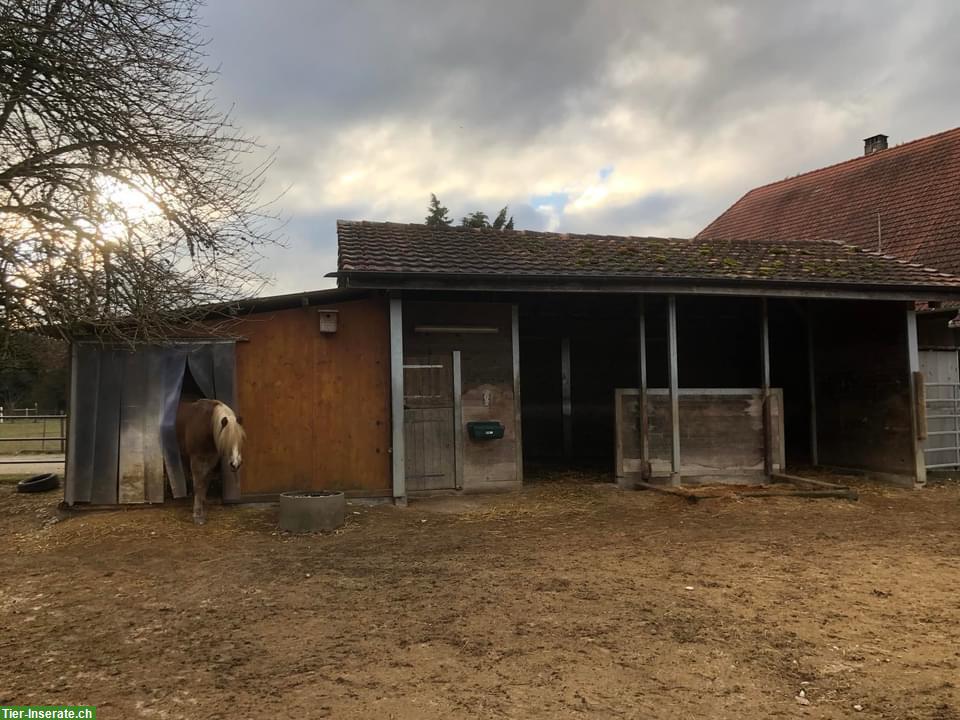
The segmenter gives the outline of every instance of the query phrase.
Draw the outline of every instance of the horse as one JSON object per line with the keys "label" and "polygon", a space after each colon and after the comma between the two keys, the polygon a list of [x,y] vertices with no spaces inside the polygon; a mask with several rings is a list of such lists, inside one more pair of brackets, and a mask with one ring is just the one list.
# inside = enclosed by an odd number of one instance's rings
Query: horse
{"label": "horse", "polygon": [[220,401],[207,399],[183,400],[179,404],[176,422],[177,437],[184,466],[189,468],[193,483],[194,503],[193,520],[200,526],[206,522],[206,496],[211,476],[218,466],[237,472],[242,464],[242,450],[245,434],[241,421],[230,407]]}

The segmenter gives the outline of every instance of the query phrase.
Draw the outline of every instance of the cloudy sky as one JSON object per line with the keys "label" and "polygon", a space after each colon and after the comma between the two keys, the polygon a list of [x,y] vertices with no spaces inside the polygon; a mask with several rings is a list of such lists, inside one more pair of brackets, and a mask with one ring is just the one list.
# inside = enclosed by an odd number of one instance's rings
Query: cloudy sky
{"label": "cloudy sky", "polygon": [[430,192],[435,192],[457,218],[478,207],[491,214],[509,204],[518,228],[679,236],[694,234],[751,187],[859,155],[864,137],[883,131],[897,144],[959,125],[960,2],[946,1],[712,2],[613,0],[273,0],[209,0],[204,15],[212,62],[221,66],[217,97],[234,107],[235,121],[277,153],[270,179],[272,192],[285,191],[277,207],[287,219],[287,248],[270,253],[265,267],[275,280],[267,292],[289,292],[328,286],[322,276],[336,266],[336,218],[422,222]]}

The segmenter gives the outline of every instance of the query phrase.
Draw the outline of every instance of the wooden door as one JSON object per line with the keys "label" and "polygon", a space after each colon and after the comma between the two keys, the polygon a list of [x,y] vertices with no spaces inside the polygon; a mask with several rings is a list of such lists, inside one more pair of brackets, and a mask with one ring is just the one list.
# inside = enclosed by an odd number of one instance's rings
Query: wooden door
{"label": "wooden door", "polygon": [[451,489],[456,487],[455,436],[455,412],[453,358],[451,354],[406,358],[404,366],[404,413],[406,486],[408,491]]}

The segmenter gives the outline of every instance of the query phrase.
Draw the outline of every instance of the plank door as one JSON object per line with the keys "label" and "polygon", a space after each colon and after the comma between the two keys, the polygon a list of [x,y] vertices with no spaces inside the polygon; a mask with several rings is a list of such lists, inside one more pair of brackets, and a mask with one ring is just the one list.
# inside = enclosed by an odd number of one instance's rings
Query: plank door
{"label": "plank door", "polygon": [[452,489],[456,486],[454,371],[452,354],[406,357],[404,365],[404,413],[406,486],[408,491]]}
{"label": "plank door", "polygon": [[923,351],[919,352],[920,368],[924,376],[928,436],[924,446],[925,464],[930,469],[960,466],[960,364],[957,351]]}

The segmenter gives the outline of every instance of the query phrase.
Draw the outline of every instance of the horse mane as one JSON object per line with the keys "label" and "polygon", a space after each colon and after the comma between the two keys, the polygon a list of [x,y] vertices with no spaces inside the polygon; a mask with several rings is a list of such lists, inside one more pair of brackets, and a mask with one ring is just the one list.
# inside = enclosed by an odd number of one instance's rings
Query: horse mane
{"label": "horse mane", "polygon": [[[211,427],[218,453],[222,456],[234,447],[240,446],[245,438],[245,431],[238,421],[234,412],[231,408],[222,402],[218,402],[214,407],[211,417]],[[227,419],[227,425],[222,425],[223,419]]]}

